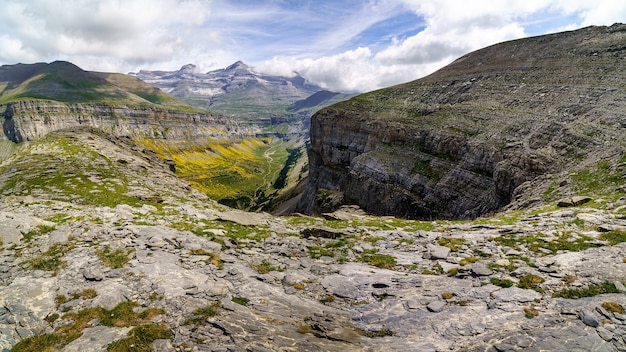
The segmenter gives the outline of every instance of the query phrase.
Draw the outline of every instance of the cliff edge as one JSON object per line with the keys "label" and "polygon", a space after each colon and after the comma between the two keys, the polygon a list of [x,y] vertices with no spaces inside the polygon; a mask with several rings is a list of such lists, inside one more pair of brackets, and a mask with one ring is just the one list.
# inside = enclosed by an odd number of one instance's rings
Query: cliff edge
{"label": "cliff edge", "polygon": [[590,27],[578,30],[505,42],[470,53],[431,75],[415,81],[364,94],[321,110],[312,117],[309,182],[297,209],[308,214],[331,211],[344,204],[355,204],[374,214],[386,214],[414,218],[473,218],[509,205],[521,207],[584,191],[570,186],[575,183],[568,175],[602,168],[612,175],[623,167],[625,145],[626,107],[624,92],[626,85],[626,24],[616,24],[609,27]]}

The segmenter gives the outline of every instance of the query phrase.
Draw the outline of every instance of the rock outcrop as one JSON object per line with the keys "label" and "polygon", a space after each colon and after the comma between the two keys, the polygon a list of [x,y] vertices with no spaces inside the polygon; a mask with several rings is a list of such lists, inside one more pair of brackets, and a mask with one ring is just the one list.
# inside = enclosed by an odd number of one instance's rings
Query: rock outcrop
{"label": "rock outcrop", "polygon": [[18,100],[0,106],[4,118],[1,136],[15,142],[30,141],[38,139],[52,131],[81,126],[98,128],[118,136],[126,136],[193,140],[209,136],[218,137],[239,138],[244,135],[253,135],[259,131],[249,128],[245,129],[221,116],[216,116],[200,113],[189,113],[182,111],[156,107],[122,106],[104,104],[70,103],[42,100]]}
{"label": "rock outcrop", "polygon": [[610,27],[594,27],[502,43],[465,55],[446,67],[423,79],[362,95],[319,111],[312,119],[309,157],[310,171],[307,189],[299,204],[299,212],[314,213],[330,211],[343,204],[357,204],[368,212],[418,218],[471,218],[499,209],[513,201],[524,199],[527,203],[554,181],[550,176],[595,164],[602,160],[609,161],[611,167],[617,167],[625,149],[626,101],[622,95],[626,79],[626,25],[617,24]]}

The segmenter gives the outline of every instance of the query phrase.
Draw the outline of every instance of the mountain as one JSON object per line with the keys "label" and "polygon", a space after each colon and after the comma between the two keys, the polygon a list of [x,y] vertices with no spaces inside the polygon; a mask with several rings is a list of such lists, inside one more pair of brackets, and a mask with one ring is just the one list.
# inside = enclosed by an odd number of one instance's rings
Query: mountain
{"label": "mountain", "polygon": [[145,105],[156,104],[173,108],[183,108],[191,110],[189,106],[158,90],[138,79],[125,75],[109,73],[88,72],[81,69],[72,63],[61,61],[56,61],[51,63],[4,65],[0,67],[0,103],[29,99],[41,99],[72,103],[116,102],[114,104]]}
{"label": "mountain", "polygon": [[300,107],[298,102],[306,100],[311,96],[323,90],[321,87],[308,83],[306,79],[296,73],[290,77],[268,75],[256,72],[243,62],[239,61],[227,67],[205,73],[197,72],[196,66],[192,64],[185,65],[178,71],[141,71],[130,74],[192,105],[234,118],[241,124],[260,126],[269,132],[308,134],[309,119],[314,110],[348,98],[353,95],[333,93],[313,105]]}
{"label": "mountain", "polygon": [[[306,191],[298,210],[309,213],[330,211],[342,204],[357,204],[368,212],[419,218],[467,218],[476,217],[508,206],[518,208],[584,193],[602,193],[611,201],[623,196],[626,155],[626,102],[624,95],[626,75],[626,25],[618,24],[608,27],[590,27],[578,30],[505,42],[467,54],[426,78],[364,94],[321,110],[312,117],[309,158],[310,172]],[[602,181],[587,182],[591,174]]]}

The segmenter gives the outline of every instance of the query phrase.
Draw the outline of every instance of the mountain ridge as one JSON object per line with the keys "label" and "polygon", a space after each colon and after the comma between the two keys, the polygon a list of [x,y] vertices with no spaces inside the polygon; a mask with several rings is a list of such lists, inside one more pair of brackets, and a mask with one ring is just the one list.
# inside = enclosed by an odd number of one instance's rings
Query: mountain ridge
{"label": "mountain ridge", "polygon": [[128,74],[139,78],[192,105],[237,119],[242,124],[255,124],[263,127],[268,131],[288,131],[293,134],[307,134],[310,123],[310,117],[315,110],[353,96],[353,94],[337,93],[321,101],[316,105],[299,107],[300,102],[323,90],[321,87],[311,84],[303,77],[296,73],[291,77],[271,75],[256,72],[253,68],[240,60],[224,68],[210,71],[205,73],[197,72],[197,67],[193,64],[188,64],[175,71],[152,71],[142,70],[136,73],[132,72]]}
{"label": "mountain ridge", "polygon": [[573,183],[566,174],[570,164],[589,167],[607,159],[612,169],[618,168],[624,152],[623,116],[626,106],[620,95],[626,80],[624,67],[626,26],[617,24],[610,27],[591,27],[579,30],[506,42],[467,54],[440,70],[419,80],[364,94],[321,110],[312,117],[309,184],[298,210],[306,212],[331,211],[341,204],[356,204],[373,213],[425,218],[474,217],[499,209],[513,202],[518,205],[544,201],[579,190],[548,185]]}

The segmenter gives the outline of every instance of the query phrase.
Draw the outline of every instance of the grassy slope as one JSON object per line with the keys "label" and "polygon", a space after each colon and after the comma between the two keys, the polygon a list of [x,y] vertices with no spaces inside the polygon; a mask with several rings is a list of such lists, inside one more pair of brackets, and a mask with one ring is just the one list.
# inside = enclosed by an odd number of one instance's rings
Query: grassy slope
{"label": "grassy slope", "polygon": [[12,65],[7,65],[0,67],[0,103],[26,99],[42,99],[73,103],[106,103],[114,105],[150,105],[155,104],[174,109],[197,110],[151,86],[133,77],[121,74],[88,72],[68,62],[56,61],[49,64],[42,63],[26,65],[22,64]]}
{"label": "grassy slope", "polygon": [[247,138],[226,144],[222,141],[216,140],[207,140],[203,143],[160,140],[146,138],[137,141],[142,145],[157,152],[160,157],[172,159],[176,162],[178,175],[191,183],[196,188],[216,200],[227,205],[245,209],[256,209],[266,202],[268,197],[279,190],[275,188],[275,182],[289,155],[287,149],[293,146],[279,139],[269,138]]}

